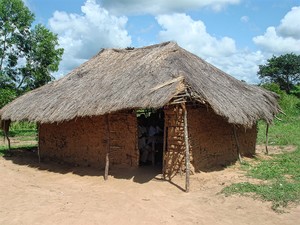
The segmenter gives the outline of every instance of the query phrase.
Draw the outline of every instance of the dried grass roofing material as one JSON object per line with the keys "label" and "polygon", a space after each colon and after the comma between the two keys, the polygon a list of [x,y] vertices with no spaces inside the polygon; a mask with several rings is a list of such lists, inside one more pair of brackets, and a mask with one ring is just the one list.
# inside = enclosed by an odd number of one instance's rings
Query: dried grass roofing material
{"label": "dried grass roofing material", "polygon": [[142,108],[157,108],[166,105],[175,96],[187,87],[200,99],[211,107],[215,113],[226,118],[229,123],[239,124],[249,128],[260,118],[270,123],[280,109],[277,102],[277,95],[255,86],[251,86],[237,80],[191,53],[183,49],[173,42],[167,42],[161,44],[135,49],[104,49],[88,61],[72,71],[67,76],[23,95],[1,109],[0,114],[0,119],[16,121],[26,120],[44,123],[60,122],[79,117],[101,115],[120,110]]}

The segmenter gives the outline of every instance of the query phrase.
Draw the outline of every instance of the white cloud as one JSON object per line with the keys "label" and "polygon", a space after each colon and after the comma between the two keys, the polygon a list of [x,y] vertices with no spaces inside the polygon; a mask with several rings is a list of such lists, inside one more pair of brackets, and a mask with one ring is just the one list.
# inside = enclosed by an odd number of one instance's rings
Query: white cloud
{"label": "white cloud", "polygon": [[289,52],[300,53],[300,39],[295,39],[292,37],[284,37],[280,36],[274,27],[268,27],[264,35],[258,36],[253,38],[254,43],[263,49],[264,51],[269,52],[276,54],[284,54]]}
{"label": "white cloud", "polygon": [[61,63],[59,74],[66,73],[72,69],[85,61],[97,53],[101,48],[114,47],[126,47],[131,45],[131,38],[126,30],[127,18],[125,17],[118,17],[111,15],[108,11],[97,4],[95,0],[87,0],[81,8],[82,14],[70,14],[63,12],[56,11],[51,19],[49,19],[49,25],[51,30],[58,35],[60,46],[65,49],[62,62]]}
{"label": "white cloud", "polygon": [[158,38],[162,41],[174,40],[182,47],[190,51],[224,71],[240,80],[244,80],[250,83],[257,83],[258,79],[257,75],[258,65],[263,63],[264,57],[261,52],[251,52],[247,50],[238,50],[233,39],[229,37],[225,37],[217,38],[211,35],[207,32],[205,24],[199,20],[195,21],[189,16],[185,14],[173,14],[171,15],[163,15],[155,17],[158,23],[163,29],[159,33]]}
{"label": "white cloud", "polygon": [[225,57],[221,56],[216,58],[212,57],[205,59],[209,62],[219,68],[238,79],[246,81],[248,83],[254,84],[259,82],[258,75],[257,77],[258,65],[265,64],[265,55],[260,51],[253,52],[246,50],[240,50],[233,54],[228,57]]}
{"label": "white cloud", "polygon": [[184,0],[142,0],[144,1],[138,0],[100,0],[101,4],[106,8],[112,12],[119,14],[140,14],[149,13],[155,15],[176,12],[182,12],[188,10],[192,10],[201,8],[205,7],[209,7],[215,11],[219,11],[228,5],[235,4],[239,4],[240,0]]}
{"label": "white cloud", "polygon": [[189,16],[185,14],[174,14],[170,15],[162,15],[156,17],[158,24],[164,29],[159,32],[159,39],[162,41],[170,40],[174,40],[184,47],[188,50],[204,57],[215,56],[225,56],[234,53],[236,49],[234,40],[228,37],[224,37],[220,39],[214,37],[207,33],[205,24],[201,20],[195,21]]}
{"label": "white cloud", "polygon": [[277,29],[279,34],[284,37],[291,37],[296,39],[300,39],[300,7],[293,7],[291,11],[287,13],[283,19],[282,18],[281,23]]}
{"label": "white cloud", "polygon": [[249,17],[247,16],[243,16],[240,18],[241,22],[245,23],[249,22]]}
{"label": "white cloud", "polygon": [[298,54],[300,53],[300,7],[293,7],[291,11],[289,11],[281,21],[280,25],[277,27],[268,27],[266,31],[263,35],[257,36],[253,38],[254,43],[260,47],[263,50],[269,53],[278,54],[283,54],[291,52]]}

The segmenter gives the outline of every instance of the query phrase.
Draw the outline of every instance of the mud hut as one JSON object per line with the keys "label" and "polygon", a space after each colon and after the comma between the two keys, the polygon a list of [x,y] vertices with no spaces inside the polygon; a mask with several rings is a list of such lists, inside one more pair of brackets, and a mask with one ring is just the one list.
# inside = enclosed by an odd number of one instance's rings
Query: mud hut
{"label": "mud hut", "polygon": [[238,159],[238,155],[250,155],[254,153],[255,149],[257,130],[256,124],[259,119],[265,120],[269,125],[280,109],[277,102],[277,95],[255,86],[248,85],[234,78],[193,54],[180,47],[175,42],[168,42],[141,48],[113,49],[103,49],[95,56],[62,78],[23,95],[4,107],[0,111],[0,117],[2,121],[19,121],[23,120],[36,122],[39,126],[38,133],[39,151],[42,158],[48,157],[85,165],[99,166],[123,164],[135,167],[139,165],[140,153],[138,147],[138,123],[137,112],[141,109],[155,109],[163,120],[162,149],[162,155],[163,173],[170,178],[175,174],[186,169],[191,162],[191,168],[196,172],[219,165],[225,165]]}

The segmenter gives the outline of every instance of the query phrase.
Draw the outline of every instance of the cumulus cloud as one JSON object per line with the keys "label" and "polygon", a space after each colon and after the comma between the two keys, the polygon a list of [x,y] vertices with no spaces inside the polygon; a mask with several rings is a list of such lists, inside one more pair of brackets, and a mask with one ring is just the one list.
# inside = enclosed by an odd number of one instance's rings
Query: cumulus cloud
{"label": "cumulus cloud", "polygon": [[258,67],[258,65],[264,64],[265,62],[266,56],[260,51],[250,52],[252,51],[246,50],[240,50],[233,54],[227,57],[221,56],[216,58],[214,57],[210,57],[206,59],[207,61],[226,72],[231,75],[240,80],[243,80],[247,82],[252,84],[259,83],[259,79],[257,75]]}
{"label": "cumulus cloud", "polygon": [[293,7],[291,11],[287,13],[283,19],[282,18],[281,23],[277,29],[279,34],[284,37],[291,37],[299,40],[300,38],[300,7]]}
{"label": "cumulus cloud", "polygon": [[159,39],[162,41],[170,40],[174,40],[183,46],[188,50],[202,56],[206,58],[210,56],[224,56],[232,54],[236,51],[235,42],[234,40],[228,37],[225,37],[218,39],[214,37],[207,33],[205,24],[201,20],[195,21],[189,16],[185,14],[174,14],[170,15],[161,15],[156,17],[158,24],[164,29],[159,32]]}
{"label": "cumulus cloud", "polygon": [[292,52],[299,54],[300,52],[300,7],[293,7],[285,16],[281,21],[279,26],[275,27],[274,26],[268,27],[266,31],[263,35],[257,36],[253,38],[254,43],[258,46],[263,50],[270,53],[277,54],[283,54],[287,53]]}
{"label": "cumulus cloud", "polygon": [[82,14],[70,14],[65,12],[57,11],[54,13],[53,17],[49,19],[49,25],[51,30],[58,35],[60,46],[64,48],[65,50],[60,68],[60,73],[66,73],[72,69],[85,61],[97,53],[101,48],[114,47],[126,47],[131,45],[131,38],[126,30],[127,18],[125,17],[118,17],[111,15],[108,11],[97,4],[95,0],[87,0],[81,8]]}
{"label": "cumulus cloud", "polygon": [[149,13],[155,15],[168,13],[179,12],[184,12],[182,11],[197,9],[205,7],[209,7],[215,11],[219,11],[228,5],[235,4],[239,4],[240,0],[191,0],[143,0],[144,1],[138,0],[100,0],[101,4],[106,8],[115,13],[120,14],[140,14]]}
{"label": "cumulus cloud", "polygon": [[247,50],[240,50],[236,48],[235,41],[229,37],[224,37],[218,38],[213,36],[207,32],[205,24],[199,20],[195,21],[189,16],[185,14],[174,14],[170,15],[165,15],[157,16],[156,19],[158,23],[163,29],[159,32],[158,38],[162,41],[174,40],[182,47],[190,51],[224,71],[240,80],[244,80],[250,83],[258,83],[258,78],[256,74],[258,69],[257,65],[262,64],[264,57],[261,52],[251,52]]}

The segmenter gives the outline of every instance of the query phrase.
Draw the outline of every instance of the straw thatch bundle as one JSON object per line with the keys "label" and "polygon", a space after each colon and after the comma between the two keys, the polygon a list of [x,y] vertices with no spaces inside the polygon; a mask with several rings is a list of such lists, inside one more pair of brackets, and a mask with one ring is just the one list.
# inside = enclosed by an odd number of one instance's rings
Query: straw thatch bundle
{"label": "straw thatch bundle", "polygon": [[60,122],[79,117],[101,115],[120,110],[142,108],[158,108],[164,106],[175,96],[187,87],[196,96],[198,100],[210,106],[215,113],[226,118],[229,123],[239,124],[247,127],[251,126],[259,119],[263,119],[269,123],[280,110],[277,101],[277,95],[255,86],[251,86],[237,80],[191,53],[183,49],[173,42],[168,42],[160,44],[136,49],[104,49],[91,59],[60,79],[23,95],[1,109],[0,114],[0,119],[13,121],[26,120],[42,123]]}

